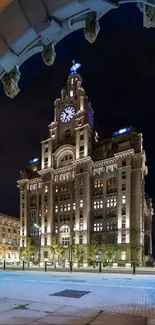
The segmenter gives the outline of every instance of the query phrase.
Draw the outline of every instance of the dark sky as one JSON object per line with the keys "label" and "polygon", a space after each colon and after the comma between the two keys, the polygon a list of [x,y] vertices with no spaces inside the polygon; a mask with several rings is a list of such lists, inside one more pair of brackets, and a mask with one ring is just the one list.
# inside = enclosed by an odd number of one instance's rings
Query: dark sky
{"label": "dark sky", "polygon": [[91,45],[84,38],[82,29],[70,35],[60,42],[56,47],[57,56],[54,66],[48,67],[44,65],[40,54],[35,55],[20,67],[21,77],[19,85],[21,92],[13,101],[4,95],[3,87],[0,86],[0,166],[1,170],[0,187],[0,212],[19,217],[19,192],[16,186],[20,170],[27,166],[29,160],[40,155],[40,141],[48,137],[48,124],[53,120],[53,101],[60,96],[60,90],[65,84],[68,77],[72,59],[82,63],[80,73],[83,79],[83,85],[95,111],[95,124],[101,138],[111,136],[112,132],[126,126],[134,126],[143,134],[149,172],[146,189],[155,201],[154,186],[154,162],[153,158],[154,152],[154,135],[153,131],[155,127],[153,116],[154,110],[155,76],[155,29],[147,29],[142,26],[142,15],[136,5],[121,5],[119,9],[113,10],[106,14],[100,22],[101,30],[95,43]]}

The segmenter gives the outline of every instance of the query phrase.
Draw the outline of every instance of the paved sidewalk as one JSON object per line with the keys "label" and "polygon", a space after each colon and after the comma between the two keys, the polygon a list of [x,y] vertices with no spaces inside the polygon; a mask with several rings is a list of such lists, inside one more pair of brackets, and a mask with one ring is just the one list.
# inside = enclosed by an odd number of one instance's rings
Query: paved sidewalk
{"label": "paved sidewalk", "polygon": [[94,309],[82,308],[77,307],[44,303],[33,302],[24,300],[17,300],[4,298],[0,298],[0,324],[24,325],[29,324],[44,325],[42,324],[61,325],[65,324],[68,325],[126,325],[155,325],[155,320],[151,319],[148,321],[146,317],[132,316],[131,315],[107,314],[102,311]]}

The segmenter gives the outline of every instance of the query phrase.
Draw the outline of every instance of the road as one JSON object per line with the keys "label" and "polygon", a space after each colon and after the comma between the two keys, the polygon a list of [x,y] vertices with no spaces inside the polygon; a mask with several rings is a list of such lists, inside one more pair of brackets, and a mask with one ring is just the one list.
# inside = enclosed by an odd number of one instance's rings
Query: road
{"label": "road", "polygon": [[[0,271],[0,298],[5,298],[18,299],[37,302],[51,303],[53,304],[79,307],[92,308],[98,310],[103,310],[108,313],[120,313],[132,315],[151,317],[155,317],[155,279],[154,275],[138,275],[134,276],[125,274],[126,275],[114,274],[74,273],[48,272],[26,272],[18,271],[14,272],[10,271]],[[85,295],[79,298],[75,297],[72,291],[68,293],[73,294],[73,297],[52,296],[54,294],[65,290],[86,291]]]}

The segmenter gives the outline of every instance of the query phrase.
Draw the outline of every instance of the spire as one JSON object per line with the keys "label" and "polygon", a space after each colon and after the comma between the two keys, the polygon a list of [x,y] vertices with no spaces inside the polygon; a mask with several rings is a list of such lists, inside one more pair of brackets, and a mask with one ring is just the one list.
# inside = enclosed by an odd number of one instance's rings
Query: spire
{"label": "spire", "polygon": [[70,70],[70,74],[77,74],[78,72],[77,71],[81,66],[81,64],[79,63],[75,63],[75,60],[72,61],[73,64]]}

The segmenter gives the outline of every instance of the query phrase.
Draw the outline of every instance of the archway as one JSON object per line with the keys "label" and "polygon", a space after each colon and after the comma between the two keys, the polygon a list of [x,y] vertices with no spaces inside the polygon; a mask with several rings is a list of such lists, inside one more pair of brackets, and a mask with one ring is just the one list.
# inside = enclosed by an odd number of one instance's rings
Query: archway
{"label": "archway", "polygon": [[[105,0],[55,0],[51,1],[47,0],[39,0],[35,1],[29,0],[26,1],[22,0],[1,0],[0,7],[0,78],[2,81],[6,95],[13,99],[20,91],[18,84],[20,77],[20,73],[19,69],[20,65],[33,55],[41,51],[43,60],[47,66],[53,65],[56,56],[55,45],[63,38],[69,34],[79,29],[83,28],[85,37],[90,43],[94,42],[100,29],[99,23],[99,19],[109,11],[109,10],[117,8],[121,4],[132,2],[136,2],[137,1],[124,0],[109,2]],[[155,27],[155,6],[151,2],[147,0],[147,4],[142,2],[137,4],[143,13],[145,27]],[[9,23],[5,24],[7,20]]]}

